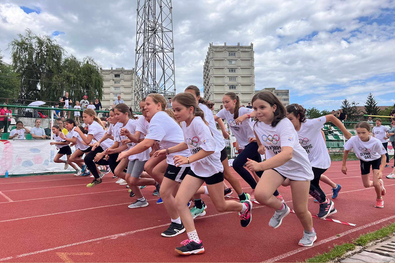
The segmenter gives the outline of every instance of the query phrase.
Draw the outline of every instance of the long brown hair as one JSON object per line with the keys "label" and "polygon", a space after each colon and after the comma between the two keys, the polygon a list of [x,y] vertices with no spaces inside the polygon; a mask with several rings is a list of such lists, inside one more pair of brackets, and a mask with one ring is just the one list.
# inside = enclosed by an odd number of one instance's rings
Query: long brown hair
{"label": "long brown hair", "polygon": [[200,91],[198,87],[193,85],[189,85],[185,90],[185,91],[189,90],[193,91],[197,98],[198,97],[200,97],[199,100],[199,103],[201,103],[205,105],[210,108],[209,105],[210,103],[209,102],[205,100],[201,97],[200,96]]}
{"label": "long brown hair", "polygon": [[272,93],[267,91],[262,91],[260,92],[255,94],[252,99],[253,104],[255,100],[259,99],[265,101],[270,104],[271,108],[272,107],[276,104],[276,109],[274,113],[274,117],[271,124],[274,128],[286,115],[286,111],[285,108],[278,98]]}
{"label": "long brown hair", "polygon": [[103,129],[105,129],[104,125],[103,124],[96,114],[96,112],[92,109],[86,109],[82,112],[94,118],[94,122],[95,121],[102,126]]}
{"label": "long brown hair", "polygon": [[229,93],[224,94],[229,97],[233,100],[236,100],[236,103],[234,111],[234,119],[237,119],[239,116],[240,101],[239,97],[235,94],[237,93],[231,92],[227,92]]}
{"label": "long brown hair", "polygon": [[202,118],[203,121],[207,124],[207,123],[204,117],[204,113],[199,107],[196,102],[196,98],[190,93],[179,93],[173,98],[173,102],[176,101],[182,105],[187,108],[192,107],[194,108],[193,114],[195,115],[193,116],[198,116]]}
{"label": "long brown hair", "polygon": [[286,107],[286,110],[288,114],[292,113],[296,118],[299,118],[299,121],[302,123],[306,121],[306,109],[301,105],[294,103],[296,104],[291,104]]}
{"label": "long brown hair", "polygon": [[116,105],[114,109],[116,109],[122,113],[127,113],[129,118],[133,119],[137,119],[137,116],[135,116],[131,109],[127,105],[123,103],[120,103]]}
{"label": "long brown hair", "polygon": [[357,124],[355,127],[356,128],[363,128],[367,129],[368,133],[369,132],[371,131],[371,127],[368,122],[364,121],[362,121],[358,123]]}

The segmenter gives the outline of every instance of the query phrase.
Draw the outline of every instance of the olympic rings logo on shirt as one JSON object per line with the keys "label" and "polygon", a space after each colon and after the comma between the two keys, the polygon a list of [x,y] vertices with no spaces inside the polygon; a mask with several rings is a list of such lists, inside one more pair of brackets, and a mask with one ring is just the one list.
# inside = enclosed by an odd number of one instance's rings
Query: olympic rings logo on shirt
{"label": "olympic rings logo on shirt", "polygon": [[230,119],[232,120],[228,120],[229,125],[233,126],[237,126],[237,125],[234,119]]}
{"label": "olympic rings logo on shirt", "polygon": [[301,138],[303,139],[299,139],[299,143],[303,146],[305,146],[309,143],[309,139],[307,138]]}
{"label": "olympic rings logo on shirt", "polygon": [[268,143],[266,144],[271,144],[275,145],[279,143],[280,138],[277,134],[271,135],[267,135],[263,134],[262,137],[262,141]]}
{"label": "olympic rings logo on shirt", "polygon": [[189,143],[189,145],[192,145],[193,147],[197,147],[199,143],[200,139],[196,136],[192,137],[194,138],[187,138],[187,139]]}
{"label": "olympic rings logo on shirt", "polygon": [[370,154],[371,150],[365,147],[358,147],[358,149],[362,152],[369,152]]}

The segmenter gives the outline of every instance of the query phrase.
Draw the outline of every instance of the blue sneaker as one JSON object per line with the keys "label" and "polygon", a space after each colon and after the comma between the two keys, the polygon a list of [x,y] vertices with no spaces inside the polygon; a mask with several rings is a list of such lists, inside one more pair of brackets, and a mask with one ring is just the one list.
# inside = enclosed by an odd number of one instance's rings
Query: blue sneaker
{"label": "blue sneaker", "polygon": [[90,172],[89,171],[85,171],[81,176],[89,176],[90,174]]}
{"label": "blue sneaker", "polygon": [[81,173],[84,173],[86,170],[86,165],[83,165],[81,169]]}
{"label": "blue sneaker", "polygon": [[146,186],[141,186],[138,188],[142,189],[146,188]]}
{"label": "blue sneaker", "polygon": [[191,206],[192,202],[191,200],[190,200],[187,205],[188,205],[188,208]]}
{"label": "blue sneaker", "polygon": [[160,198],[159,198],[156,203],[157,204],[162,204],[163,202],[164,201]]}
{"label": "blue sneaker", "polygon": [[340,190],[341,190],[341,185],[337,184],[337,187],[332,189],[333,193],[332,198],[333,199],[337,198]]}

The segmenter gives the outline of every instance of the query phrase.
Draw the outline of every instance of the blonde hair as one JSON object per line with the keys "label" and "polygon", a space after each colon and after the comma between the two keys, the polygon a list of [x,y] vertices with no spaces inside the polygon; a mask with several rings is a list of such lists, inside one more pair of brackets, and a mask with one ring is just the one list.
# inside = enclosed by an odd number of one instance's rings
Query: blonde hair
{"label": "blonde hair", "polygon": [[152,93],[147,96],[148,97],[152,98],[152,99],[155,104],[159,104],[160,102],[161,106],[161,110],[164,111],[165,111],[167,103],[166,100],[163,95],[158,94],[154,93]]}
{"label": "blonde hair", "polygon": [[92,117],[93,117],[94,121],[95,121],[101,125],[104,130],[105,128],[103,124],[96,114],[96,112],[92,109],[86,109],[82,112],[84,113]]}

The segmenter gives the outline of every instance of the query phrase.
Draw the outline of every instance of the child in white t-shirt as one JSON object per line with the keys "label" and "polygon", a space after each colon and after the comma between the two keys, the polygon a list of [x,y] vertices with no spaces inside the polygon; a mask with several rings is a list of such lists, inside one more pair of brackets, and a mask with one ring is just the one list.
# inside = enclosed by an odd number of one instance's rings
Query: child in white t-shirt
{"label": "child in white t-shirt", "polygon": [[[382,173],[385,166],[386,156],[385,158],[386,151],[381,142],[376,138],[370,136],[370,126],[367,122],[363,121],[356,124],[356,129],[358,136],[355,136],[348,140],[344,146],[345,150],[344,152],[342,168],[341,169],[344,174],[347,174],[347,170],[346,163],[349,151],[350,152],[352,148],[360,161],[360,166],[363,184],[365,188],[374,187],[377,195],[375,208],[384,208],[383,196],[386,192],[382,178]],[[371,165],[373,172],[373,181],[369,179]]]}
{"label": "child in white t-shirt", "polygon": [[240,212],[241,225],[244,227],[248,226],[252,218],[251,214],[252,204],[248,199],[243,204],[230,199],[225,202],[223,188],[223,167],[220,158],[220,151],[223,149],[216,149],[216,143],[208,125],[203,118],[204,114],[197,104],[195,96],[189,93],[180,93],[174,97],[172,107],[174,111],[177,121],[181,123],[184,136],[184,142],[168,148],[157,151],[155,155],[167,155],[188,149],[190,150],[190,157],[178,155],[174,155],[174,162],[177,167],[190,164],[191,168],[183,180],[177,192],[176,199],[177,208],[187,233],[188,239],[181,242],[182,247],[176,247],[176,252],[183,255],[200,254],[205,252],[201,239],[200,240],[196,231],[192,215],[187,204],[203,183],[206,183],[211,199],[219,212],[225,212],[229,211]]}
{"label": "child in white t-shirt", "polygon": [[25,140],[25,133],[30,133],[30,130],[23,125],[22,121],[17,121],[16,124],[16,129],[14,129],[10,132],[9,139],[21,140]]}
{"label": "child in white t-shirt", "polygon": [[75,122],[76,121],[78,123],[80,123],[80,118],[81,114],[80,110],[81,110],[80,102],[78,101],[76,101],[76,105],[74,107],[75,110],[79,110],[78,111],[74,111]]}
{"label": "child in white t-shirt", "polygon": [[[388,140],[387,133],[389,130],[388,128],[382,125],[382,121],[379,118],[375,120],[376,126],[372,128],[374,129],[372,131],[373,137],[374,137],[380,140],[380,141],[383,145],[386,151],[387,151],[388,144]],[[386,153],[386,163],[385,167],[389,167],[389,156],[387,152]]]}

